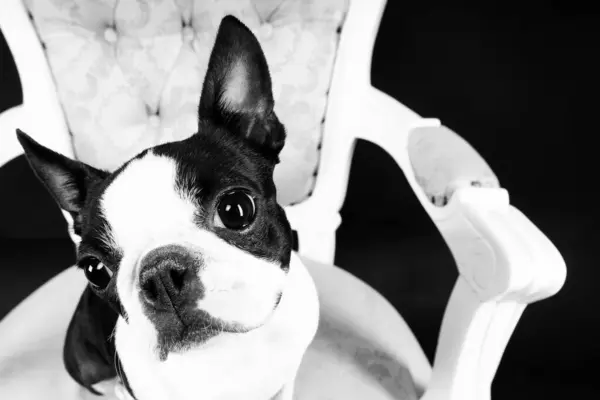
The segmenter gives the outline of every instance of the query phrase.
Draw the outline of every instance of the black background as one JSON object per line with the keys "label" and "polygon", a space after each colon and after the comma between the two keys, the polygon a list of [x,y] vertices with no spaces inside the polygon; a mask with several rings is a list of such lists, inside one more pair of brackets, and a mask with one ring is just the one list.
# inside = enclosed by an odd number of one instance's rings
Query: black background
{"label": "black background", "polygon": [[[435,2],[405,2],[389,0],[375,48],[372,83],[426,117],[435,117],[467,139],[487,160],[511,196],[511,203],[524,212],[559,248],[568,266],[567,282],[559,295],[528,307],[506,351],[493,386],[493,399],[600,398],[595,380],[600,360],[600,303],[596,290],[600,277],[595,257],[599,239],[597,144],[600,64],[598,60],[600,19],[598,13],[578,2],[530,2],[516,6],[512,4],[463,7]],[[385,295],[402,313],[432,360],[444,307],[456,277],[456,269],[444,243],[414,197],[400,170],[380,148],[360,141],[356,149],[347,199],[342,211],[343,223],[339,230],[336,264],[359,276]],[[0,170],[0,318],[36,287],[72,262],[72,252],[59,211],[32,175],[23,159],[18,157]],[[21,101],[17,75],[5,42],[0,38],[0,112]]]}

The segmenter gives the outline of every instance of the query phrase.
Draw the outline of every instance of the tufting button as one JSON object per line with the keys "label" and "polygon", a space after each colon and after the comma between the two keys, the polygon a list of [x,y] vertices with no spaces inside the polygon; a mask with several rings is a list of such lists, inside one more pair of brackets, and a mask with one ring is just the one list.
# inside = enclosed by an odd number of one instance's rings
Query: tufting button
{"label": "tufting button", "polygon": [[190,42],[194,40],[195,34],[194,29],[190,26],[185,26],[182,31],[182,37],[184,42]]}
{"label": "tufting button", "polygon": [[273,33],[273,26],[269,23],[264,23],[260,28],[260,36],[265,39],[267,39],[271,37]]}
{"label": "tufting button", "polygon": [[116,30],[112,27],[109,27],[105,29],[104,33],[104,37],[107,42],[112,43],[116,42],[117,40],[117,34]]}
{"label": "tufting button", "polygon": [[160,119],[158,115],[154,114],[155,115],[150,115],[148,119],[148,122],[150,126],[156,128],[160,126]]}

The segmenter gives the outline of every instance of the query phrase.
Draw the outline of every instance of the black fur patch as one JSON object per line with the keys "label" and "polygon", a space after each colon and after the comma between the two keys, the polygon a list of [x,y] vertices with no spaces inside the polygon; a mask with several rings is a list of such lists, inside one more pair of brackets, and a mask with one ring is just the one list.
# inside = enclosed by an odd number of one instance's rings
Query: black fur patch
{"label": "black fur patch", "polygon": [[[291,228],[282,207],[276,202],[276,192],[273,176],[274,165],[267,161],[251,148],[246,145],[244,140],[232,135],[228,135],[220,129],[205,122],[197,134],[181,142],[165,144],[154,149],[155,154],[172,158],[177,163],[177,185],[180,189],[192,194],[197,194],[196,200],[199,206],[196,221],[200,227],[212,231],[227,242],[258,257],[278,263],[285,270],[289,267],[292,243],[292,235]],[[246,189],[255,199],[257,214],[255,220],[248,229],[241,231],[234,231],[213,226],[212,219],[218,204],[218,199],[221,194],[233,188]]]}
{"label": "black fur patch", "polygon": [[66,369],[72,378],[94,394],[100,394],[91,386],[97,383],[117,376],[115,364],[115,347],[112,335],[118,314],[101,299],[87,286],[81,297],[68,328],[63,351],[63,358]]}

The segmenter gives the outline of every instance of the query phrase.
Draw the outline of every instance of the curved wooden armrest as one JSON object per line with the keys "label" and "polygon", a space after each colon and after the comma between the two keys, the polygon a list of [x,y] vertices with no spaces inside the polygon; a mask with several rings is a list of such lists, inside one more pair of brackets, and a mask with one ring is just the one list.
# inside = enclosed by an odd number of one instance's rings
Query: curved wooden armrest
{"label": "curved wooden armrest", "polygon": [[391,97],[374,88],[366,90],[363,106],[368,120],[359,130],[361,138],[373,142],[388,152],[402,169],[415,194],[445,239],[457,264],[459,277],[447,307],[439,338],[431,382],[423,399],[481,400],[490,398],[490,387],[502,355],[526,304],[552,296],[563,286],[566,276],[565,264],[559,252],[543,233],[509,202],[508,192],[500,187],[497,179],[485,161],[467,142],[435,120],[421,118]]}
{"label": "curved wooden armrest", "polygon": [[560,253],[541,231],[514,207],[509,204],[507,192],[502,189],[460,188],[454,194],[449,204],[448,217],[435,220],[455,259],[460,275],[448,304],[441,330],[431,382],[425,399],[489,399],[491,384],[503,353],[518,321],[527,304],[552,296],[563,286],[566,276],[566,267]]}
{"label": "curved wooden armrest", "polygon": [[0,125],[0,166],[21,153],[20,146],[16,148],[16,128],[20,128],[42,144],[73,159],[74,155],[71,140],[50,69],[41,43],[25,8],[22,0],[3,0],[0,16],[0,29],[8,44],[18,71],[23,93],[23,105],[16,107],[5,112],[0,116],[3,121]]}

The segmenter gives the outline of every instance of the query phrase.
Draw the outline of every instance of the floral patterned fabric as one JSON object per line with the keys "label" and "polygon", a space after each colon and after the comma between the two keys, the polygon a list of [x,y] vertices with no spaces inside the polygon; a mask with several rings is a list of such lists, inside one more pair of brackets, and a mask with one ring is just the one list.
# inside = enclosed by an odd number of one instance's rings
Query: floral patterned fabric
{"label": "floral patterned fabric", "polygon": [[112,170],[144,149],[165,142],[183,139],[196,132],[198,100],[212,47],[221,18],[229,13],[236,16],[255,33],[265,52],[271,71],[277,114],[287,128],[288,138],[275,173],[279,201],[285,205],[302,201],[311,193],[318,162],[322,126],[339,33],[350,0],[24,0],[44,46],[71,133],[77,158],[98,168]]}

